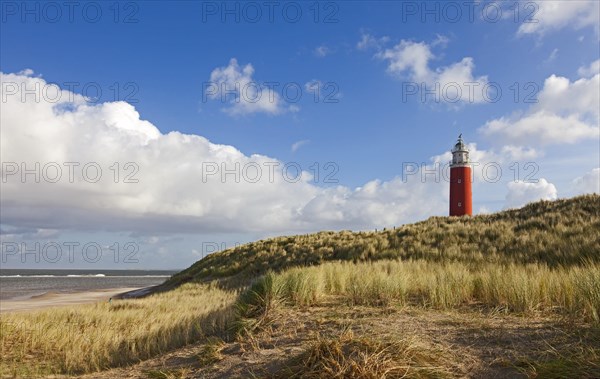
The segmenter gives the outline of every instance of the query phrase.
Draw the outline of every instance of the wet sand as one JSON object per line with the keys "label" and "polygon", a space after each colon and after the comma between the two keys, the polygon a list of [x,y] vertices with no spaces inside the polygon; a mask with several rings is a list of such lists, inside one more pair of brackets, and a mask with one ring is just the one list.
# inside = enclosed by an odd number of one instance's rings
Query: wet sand
{"label": "wet sand", "polygon": [[29,311],[34,310],[53,307],[74,305],[107,301],[112,297],[131,291],[139,290],[142,288],[115,288],[111,289],[103,289],[99,290],[70,293],[64,293],[52,292],[22,300],[0,300],[0,313]]}

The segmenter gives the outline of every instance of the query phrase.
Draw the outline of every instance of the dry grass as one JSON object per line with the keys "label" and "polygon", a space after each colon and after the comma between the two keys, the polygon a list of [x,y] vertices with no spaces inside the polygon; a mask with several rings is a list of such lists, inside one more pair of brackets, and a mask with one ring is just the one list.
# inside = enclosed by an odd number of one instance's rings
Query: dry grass
{"label": "dry grass", "polygon": [[588,348],[568,354],[561,353],[550,350],[550,356],[544,360],[533,361],[527,360],[520,362],[517,366],[528,378],[564,379],[577,378],[598,378],[600,374],[600,350],[597,346],[596,348]]}
{"label": "dry grass", "polygon": [[462,306],[475,305],[493,310],[529,314],[542,313],[564,315],[600,324],[600,264],[594,263],[578,266],[550,268],[543,264],[484,264],[470,265],[463,263],[444,263],[420,261],[381,261],[372,263],[329,263],[313,267],[291,269],[278,274],[269,273],[255,283],[241,299],[242,316],[250,318],[264,317],[271,308],[282,302],[294,305],[307,306],[314,305],[331,295],[343,298],[349,305],[402,305],[408,303],[439,309],[450,309]]}
{"label": "dry grass", "polygon": [[[532,204],[522,209],[471,218],[435,217],[423,222],[381,232],[323,232],[311,235],[279,238],[257,242],[206,257],[170,280],[164,288],[179,288],[145,298],[0,316],[0,376],[33,377],[46,374],[95,372],[144,360],[221,332],[234,320],[240,335],[252,341],[253,333],[277,322],[284,304],[309,308],[334,299],[352,307],[391,307],[404,306],[443,310],[463,308],[537,316],[554,315],[600,325],[600,218],[600,195],[590,195],[567,200]],[[402,338],[387,342],[345,333],[338,336],[319,336],[309,345],[288,374],[294,377],[319,378],[323,377],[378,378],[445,376],[444,365],[413,340]],[[521,370],[531,376],[551,376],[549,372],[588,375],[575,369],[579,366],[594,369],[593,362],[598,356],[598,349],[593,348],[571,356],[549,353],[548,359],[522,362]],[[196,365],[206,367],[221,360],[222,343],[212,338],[195,357]],[[185,370],[159,370],[145,372],[146,377],[175,378],[188,376]],[[217,277],[234,289],[226,290],[206,282]],[[255,283],[241,294],[239,289],[250,279]]]}
{"label": "dry grass", "polygon": [[195,341],[206,335],[222,331],[233,314],[232,305],[237,297],[237,292],[222,290],[209,285],[188,284],[173,291],[135,300],[125,300],[74,307],[49,309],[23,314],[5,314],[0,317],[0,342],[2,358],[0,372],[2,376],[32,377],[52,373],[75,373],[92,372],[140,361]]}
{"label": "dry grass", "polygon": [[[394,311],[398,306],[425,310],[476,312],[482,315],[517,314],[528,320],[535,320],[550,317],[563,320],[564,325],[587,323],[586,327],[592,335],[573,345],[572,350],[562,346],[560,350],[548,343],[533,355],[519,360],[508,360],[505,364],[506,370],[518,370],[528,377],[569,378],[573,377],[592,378],[600,374],[600,350],[596,344],[600,335],[600,264],[590,262],[582,266],[575,266],[551,268],[543,264],[474,264],[415,261],[381,261],[372,263],[327,263],[316,267],[295,268],[279,273],[268,273],[261,278],[242,295],[238,304],[241,319],[253,328],[242,329],[243,340],[261,339],[280,323],[290,306],[310,313],[315,308],[335,309],[340,301],[349,309],[368,308]],[[350,329],[337,336],[323,337],[320,333],[305,349],[303,354],[275,377],[310,378],[419,378],[452,377],[457,374],[448,370],[457,364],[459,358],[452,357],[453,362],[445,360],[450,353],[421,345],[422,340],[402,336],[390,339],[375,335],[364,335],[356,339]],[[556,334],[564,334],[566,340],[575,339],[577,332],[565,330]],[[499,344],[506,338],[505,334],[496,336]],[[522,337],[514,335],[515,342]],[[476,333],[486,333],[483,328]]]}
{"label": "dry grass", "polygon": [[183,379],[188,377],[190,370],[186,369],[176,369],[174,370],[151,370],[144,372],[148,379]]}
{"label": "dry grass", "polygon": [[297,363],[279,373],[277,377],[314,379],[323,378],[343,378],[380,379],[403,378],[425,378],[448,377],[448,373],[440,364],[441,356],[435,352],[420,345],[415,338],[406,338],[386,342],[370,337],[356,337],[351,329],[347,329],[335,337],[324,337],[318,334],[313,342],[309,343],[303,354],[296,359]]}
{"label": "dry grass", "polygon": [[209,366],[223,359],[221,352],[225,346],[225,342],[221,339],[217,337],[210,337],[202,346],[197,356],[199,364],[202,366]]}

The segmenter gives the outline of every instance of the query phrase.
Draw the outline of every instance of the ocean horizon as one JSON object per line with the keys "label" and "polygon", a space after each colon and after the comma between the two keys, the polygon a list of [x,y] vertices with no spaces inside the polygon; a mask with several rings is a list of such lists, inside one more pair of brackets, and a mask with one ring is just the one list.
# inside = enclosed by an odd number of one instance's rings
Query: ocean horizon
{"label": "ocean horizon", "polygon": [[104,269],[0,269],[0,300],[24,300],[50,293],[71,293],[116,288],[123,288],[146,287],[160,285],[178,270],[126,270]]}

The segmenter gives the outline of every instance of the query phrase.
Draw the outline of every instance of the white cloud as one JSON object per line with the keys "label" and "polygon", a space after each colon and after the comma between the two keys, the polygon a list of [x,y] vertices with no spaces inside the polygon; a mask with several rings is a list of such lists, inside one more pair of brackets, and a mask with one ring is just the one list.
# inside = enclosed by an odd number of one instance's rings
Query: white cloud
{"label": "white cloud", "polygon": [[581,177],[576,178],[573,183],[577,194],[600,193],[600,168],[595,168]]}
{"label": "white cloud", "polygon": [[555,113],[565,115],[576,113],[582,116],[588,116],[593,117],[593,120],[597,120],[600,115],[600,110],[598,106],[600,102],[600,95],[598,89],[600,86],[600,75],[597,74],[589,79],[583,78],[579,79],[573,82],[566,78],[552,75],[545,80],[543,89],[538,96],[538,103],[533,106],[533,110],[551,110]]}
{"label": "white cloud", "polygon": [[408,71],[410,77],[418,81],[430,81],[432,73],[429,67],[429,62],[434,56],[429,46],[423,42],[418,43],[416,42],[403,40],[391,49],[387,49],[381,52],[377,55],[379,59],[387,60],[389,64],[387,69],[390,73],[401,74]]}
{"label": "white cloud", "polygon": [[578,69],[578,74],[582,77],[592,77],[600,73],[600,59],[598,59],[590,64],[589,66],[583,66]]}
{"label": "white cloud", "polygon": [[597,34],[600,23],[600,3],[596,0],[577,0],[573,1],[548,1],[526,2],[522,1],[520,5],[521,14],[526,15],[527,20],[522,23],[518,30],[518,35],[533,34],[544,35],[549,32],[560,30],[564,28],[572,28],[577,30],[589,26],[594,27]]}
{"label": "white cloud", "polygon": [[528,203],[540,200],[555,200],[557,197],[557,188],[542,177],[537,183],[520,181],[513,181],[508,183],[508,193],[506,197],[505,208],[513,208],[520,207]]}
{"label": "white cloud", "polygon": [[[123,102],[115,102],[90,105],[80,96],[65,91],[60,102],[37,101],[32,95],[22,101],[20,93],[8,96],[2,106],[1,119],[1,162],[24,162],[30,170],[38,162],[43,165],[57,161],[62,168],[62,179],[55,183],[44,181],[36,184],[32,175],[22,184],[19,175],[11,175],[2,186],[2,219],[5,224],[46,228],[65,228],[157,230],[178,230],[183,232],[201,229],[277,230],[281,225],[289,227],[299,226],[295,220],[295,210],[310,199],[318,189],[308,183],[310,176],[306,173],[298,183],[286,182],[281,172],[282,164],[275,159],[260,155],[246,156],[232,146],[214,144],[202,137],[174,132],[163,134],[151,123],[142,119],[133,106]],[[236,165],[261,165],[263,177],[256,183],[245,182],[235,183],[233,175],[226,179],[227,183],[222,183],[220,174],[211,176],[203,182],[203,164],[214,162],[220,167],[235,169]],[[2,85],[27,83],[27,88],[34,88],[36,81],[43,87],[47,83],[42,79],[2,73]],[[104,171],[99,182],[90,184],[82,179],[82,166],[93,161]],[[124,175],[133,171],[124,167],[129,161],[140,167],[135,177],[140,183],[123,183]],[[70,183],[65,162],[78,162],[74,183]],[[121,180],[115,184],[111,168],[116,161],[120,163]],[[269,161],[278,163],[272,183],[267,179]]]}
{"label": "white cloud", "polygon": [[474,77],[473,73],[475,66],[472,57],[466,57],[459,61],[443,67],[431,68],[430,61],[435,58],[430,46],[424,42],[416,42],[403,40],[391,49],[386,49],[377,53],[376,57],[388,62],[387,72],[395,76],[407,79],[419,86],[423,84],[427,86],[427,90],[435,90],[439,101],[446,102],[480,103],[486,100],[482,90],[488,82],[487,76]]}
{"label": "white cloud", "polygon": [[446,47],[450,40],[447,36],[436,34],[436,38],[432,43],[431,45],[434,47],[437,46]]}
{"label": "white cloud", "polygon": [[35,72],[31,69],[27,68],[18,72],[19,75],[28,76],[32,76],[34,73]]}
{"label": "white cloud", "polygon": [[[28,168],[51,162],[79,162],[73,183],[69,182],[66,168],[60,181],[51,183],[42,178],[41,183],[35,183],[32,176],[23,184],[18,175],[9,175],[4,165],[1,202],[3,226],[10,229],[64,231],[107,231],[132,232],[154,236],[167,233],[237,233],[278,234],[327,229],[370,229],[402,224],[435,215],[446,215],[448,210],[448,184],[439,173],[437,177],[422,171],[405,178],[398,177],[388,181],[373,180],[358,188],[339,186],[325,188],[314,184],[312,175],[304,171],[298,181],[285,180],[284,162],[259,154],[245,155],[232,146],[215,144],[200,136],[172,132],[164,135],[151,123],[142,119],[133,106],[120,102],[90,105],[80,96],[65,91],[61,102],[36,101],[31,95],[22,100],[19,93],[7,97],[0,116],[1,162],[25,162]],[[481,166],[490,161],[505,165],[517,156],[532,157],[536,151],[518,146],[499,151],[481,150],[471,143],[471,159]],[[474,191],[501,199],[505,194],[505,185],[483,180],[481,169],[475,169]],[[103,169],[103,175],[96,184],[82,180],[81,166],[93,161]],[[1,74],[2,84],[27,82],[27,88],[47,84],[43,79],[12,74]],[[426,168],[430,173],[438,162],[444,166],[450,159],[450,152],[432,157]],[[139,183],[124,183],[123,178],[132,171],[123,166],[128,162],[134,162],[140,169],[134,177]],[[119,161],[120,180],[115,184],[112,167]],[[238,173],[239,181],[232,173],[222,176],[223,168]],[[215,175],[205,175],[208,167],[219,170]],[[512,203],[525,196],[518,197],[513,193],[508,200]],[[293,179],[296,171],[292,168],[286,174]],[[261,170],[260,179],[255,176],[257,165]],[[538,190],[522,190],[528,196]],[[151,237],[147,243],[163,243]],[[318,183],[322,183],[325,176],[322,172]],[[303,141],[295,143],[298,149]]]}
{"label": "white cloud", "polygon": [[564,143],[571,144],[585,139],[598,137],[598,129],[581,121],[576,114],[563,117],[544,111],[539,111],[515,120],[508,119],[504,117],[487,122],[483,129],[485,135],[501,135],[504,139],[512,142],[538,144],[543,145]]}
{"label": "white cloud", "polygon": [[309,140],[301,140],[292,144],[291,149],[292,152],[296,152],[298,149],[304,145],[308,144],[311,141]]}
{"label": "white cloud", "polygon": [[388,227],[422,218],[426,215],[445,215],[447,211],[447,190],[445,182],[426,181],[422,182],[417,176],[405,182],[398,178],[385,182],[377,180],[371,181],[353,190],[341,186],[327,189],[321,192],[306,205],[301,211],[303,219],[310,223],[326,220],[328,224],[337,228],[360,228],[369,225],[373,227]]}
{"label": "white cloud", "polygon": [[316,47],[314,50],[314,54],[318,57],[324,57],[332,53],[332,50],[328,47],[324,45],[323,45]]}
{"label": "white cloud", "polygon": [[600,111],[598,106],[600,99],[598,88],[600,88],[600,75],[597,74],[589,79],[583,78],[573,82],[566,78],[553,75],[546,79],[542,90],[538,96],[538,101],[525,114],[517,114],[510,117],[503,117],[489,121],[480,129],[483,134],[495,138],[499,137],[506,142],[517,144],[545,145],[550,144],[572,144],[583,140],[600,138],[599,122],[600,118]]}
{"label": "white cloud", "polygon": [[541,153],[535,149],[530,147],[516,146],[510,145],[506,145],[502,147],[501,152],[506,155],[512,160],[517,161],[525,161],[537,158],[541,156]]}
{"label": "white cloud", "polygon": [[253,79],[254,69],[252,65],[248,64],[243,67],[240,66],[235,58],[232,58],[227,66],[214,69],[211,74],[210,78],[210,82],[206,84],[205,94],[209,99],[220,101],[225,104],[230,104],[223,110],[229,114],[236,116],[257,113],[265,113],[273,115],[279,114],[288,111],[294,111],[293,107],[286,107],[285,102],[277,92],[272,88],[267,87],[258,82]]}
{"label": "white cloud", "polygon": [[362,30],[360,39],[357,43],[356,47],[358,50],[362,50],[375,49],[379,50],[389,41],[389,37],[385,36],[380,38],[377,38],[370,34],[363,31]]}
{"label": "white cloud", "polygon": [[[354,190],[346,187],[324,188],[313,184],[311,174],[304,171],[298,181],[287,180],[283,171],[285,162],[259,154],[247,156],[232,146],[214,144],[200,136],[172,132],[165,134],[149,122],[142,119],[134,107],[124,102],[88,104],[83,97],[65,91],[62,100],[54,103],[28,96],[22,100],[19,92],[6,97],[0,117],[1,126],[1,162],[25,163],[27,169],[32,169],[38,161],[42,169],[48,163],[55,162],[62,167],[62,177],[54,184],[42,177],[38,184],[31,174],[23,184],[19,175],[9,175],[8,167],[2,166],[2,196],[0,200],[3,224],[8,227],[37,229],[133,232],[154,235],[158,233],[277,233],[338,228],[369,228],[396,225],[436,214],[446,214],[447,189],[445,183],[424,183],[416,178],[405,183],[398,179],[387,182],[374,181]],[[33,88],[35,84],[46,85],[45,79],[13,74],[1,74],[2,85],[27,83],[27,88]],[[100,180],[94,183],[84,180],[81,167],[91,161],[102,169]],[[140,169],[133,177],[139,183],[123,183],[124,176],[134,171],[124,166],[131,161]],[[71,184],[65,162],[78,162]],[[115,162],[119,163],[120,180],[114,181]],[[225,169],[238,173],[239,180],[232,174],[221,175]],[[205,175],[209,167],[218,170],[216,175]],[[296,178],[293,167],[287,173],[288,178]],[[256,166],[260,167],[262,176],[256,180]]]}
{"label": "white cloud", "polygon": [[323,84],[320,80],[314,79],[304,84],[306,85],[304,85],[306,91],[311,92],[316,92],[318,93],[321,89],[323,85]]}

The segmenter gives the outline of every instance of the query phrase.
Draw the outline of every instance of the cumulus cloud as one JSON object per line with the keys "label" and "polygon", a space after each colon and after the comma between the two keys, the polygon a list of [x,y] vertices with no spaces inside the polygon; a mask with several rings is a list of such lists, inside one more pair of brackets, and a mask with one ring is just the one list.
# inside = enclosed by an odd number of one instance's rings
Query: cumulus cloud
{"label": "cumulus cloud", "polygon": [[[301,211],[303,219],[311,223],[325,220],[331,225],[337,228],[359,228],[366,220],[372,226],[387,227],[398,225],[398,220],[414,221],[426,215],[443,215],[447,213],[447,189],[444,181],[420,181],[417,177],[405,182],[399,177],[387,182],[375,180],[353,190],[340,186],[322,191],[305,206]],[[414,191],[422,191],[418,196]]]}
{"label": "cumulus cloud", "polygon": [[495,119],[488,122],[479,130],[485,135],[495,138],[499,137],[506,142],[516,144],[522,144],[526,143],[542,145],[555,144],[572,144],[583,140],[600,138],[599,122],[600,118],[600,111],[598,106],[600,99],[598,88],[600,88],[600,73],[590,78],[582,78],[572,82],[568,78],[552,75],[545,80],[543,89],[539,93],[537,102],[526,113]]}
{"label": "cumulus cloud", "polygon": [[227,66],[217,68],[212,71],[209,82],[205,84],[205,94],[206,98],[219,101],[225,104],[229,104],[222,110],[233,116],[257,113],[264,113],[274,115],[280,114],[286,111],[293,111],[298,108],[292,107],[286,107],[285,101],[281,97],[275,90],[256,81],[253,77],[254,73],[254,67],[250,64],[241,67],[235,58],[232,58]]}
{"label": "cumulus cloud", "polygon": [[[8,91],[0,117],[1,124],[2,195],[0,199],[3,225],[15,228],[133,232],[140,234],[173,233],[275,233],[338,228],[369,228],[396,225],[434,214],[442,215],[447,213],[447,187],[445,182],[422,182],[415,177],[406,182],[396,179],[386,182],[374,181],[355,189],[342,186],[327,189],[314,184],[310,173],[302,171],[298,177],[294,167],[286,167],[286,163],[264,155],[245,155],[232,146],[215,144],[200,136],[172,132],[164,134],[153,124],[143,119],[132,105],[122,102],[91,104],[82,97],[64,90],[60,101],[37,100],[32,96],[22,97],[19,89],[48,85],[43,78],[15,74],[1,74],[2,89],[15,85],[16,91]],[[29,171],[22,180],[23,169]],[[62,174],[56,181],[58,169]]]}
{"label": "cumulus cloud", "polygon": [[[200,136],[172,132],[164,134],[150,122],[142,119],[134,107],[121,101],[90,105],[83,97],[64,90],[60,101],[51,102],[29,96],[22,98],[18,90],[6,96],[0,117],[2,125],[0,142],[2,167],[2,235],[25,229],[38,236],[59,231],[115,231],[154,236],[166,233],[227,233],[278,234],[327,229],[369,229],[393,226],[448,212],[448,183],[441,168],[452,158],[449,152],[433,157],[408,175],[401,175],[389,181],[373,180],[357,188],[343,186],[325,187],[316,185],[311,174],[302,170],[298,177],[295,168],[277,159],[259,154],[245,155],[233,146],[215,144]],[[501,183],[489,181],[482,169],[487,163],[507,164],[517,157],[534,157],[537,151],[517,146],[496,151],[479,149],[470,143],[471,159],[478,164],[475,170],[474,191],[502,199],[506,187]],[[15,83],[17,89],[48,85],[42,78],[12,74],[1,74],[2,89]],[[535,186],[531,189],[525,184],[512,188],[508,203],[514,205],[526,196],[543,192]],[[92,163],[103,171],[97,181],[87,180],[96,173],[94,168],[84,177],[84,165]],[[62,177],[54,182],[56,165],[62,167]],[[67,162],[73,162],[74,180],[70,180]],[[30,171],[22,181],[23,168]],[[297,141],[295,149],[299,148],[305,141]]]}
{"label": "cumulus cloud", "polygon": [[[173,231],[216,230],[234,228],[245,230],[278,228],[276,224],[293,226],[297,208],[314,196],[316,188],[308,183],[307,173],[294,184],[283,179],[281,161],[261,155],[246,156],[232,146],[214,144],[202,137],[174,132],[163,134],[151,123],[142,119],[133,106],[123,102],[89,104],[80,96],[64,91],[59,102],[37,101],[32,95],[22,99],[19,93],[7,96],[2,108],[1,151],[3,176],[2,193],[2,222],[10,225],[49,228],[78,228],[124,230],[164,229]],[[223,179],[217,174],[204,178],[208,165],[217,166],[218,173],[240,167],[239,172],[248,167],[247,176],[255,176],[251,166],[258,165],[262,170],[262,178],[255,183],[241,180],[237,184],[234,174]],[[34,88],[35,84],[48,85],[43,79],[2,73],[2,89],[10,86]],[[49,163],[47,176],[53,181],[56,168],[51,162],[58,163],[63,175],[55,184],[44,179],[44,167]],[[21,179],[22,168],[35,171],[36,162],[40,163],[37,184],[34,174]],[[73,183],[68,179],[69,169],[68,162],[75,162]],[[271,162],[277,163],[271,183],[267,176]],[[87,179],[83,176],[83,167],[88,163],[93,163]],[[103,170],[100,179],[94,183],[96,166]],[[125,175],[131,175],[138,183],[124,183]],[[8,162],[16,163],[18,172],[12,176],[15,166],[7,166]],[[117,184],[114,179],[116,169],[121,174]]]}
{"label": "cumulus cloud", "polygon": [[[523,13],[528,13],[529,15],[526,21],[521,24],[518,30],[519,35],[535,34],[542,35],[569,27],[577,30],[587,27],[594,27],[597,34],[600,23],[600,2],[593,0],[578,0],[576,1],[538,1],[530,4],[532,2],[521,2],[520,6]],[[523,4],[527,4],[523,10]]]}
{"label": "cumulus cloud", "polygon": [[508,182],[508,192],[505,203],[505,208],[515,208],[520,207],[528,203],[540,200],[555,200],[557,197],[557,188],[542,177],[537,183],[531,182],[518,181]]}
{"label": "cumulus cloud", "polygon": [[19,75],[30,76],[32,76],[34,73],[35,72],[31,69],[27,68],[18,72]]}
{"label": "cumulus cloud", "polygon": [[582,77],[591,77],[596,75],[600,73],[600,59],[598,59],[590,64],[589,66],[583,66],[578,69],[578,74]]}
{"label": "cumulus cloud", "polygon": [[575,189],[576,194],[600,193],[600,168],[595,168],[581,177],[576,178],[573,182]]}
{"label": "cumulus cloud", "polygon": [[529,141],[530,143],[539,144],[565,143],[570,144],[586,139],[598,137],[598,129],[581,121],[577,115],[571,115],[562,117],[550,112],[542,110],[514,120],[507,118],[502,118],[490,121],[485,125],[483,130],[485,134],[490,135],[497,134],[508,140],[520,143]]}
{"label": "cumulus cloud", "polygon": [[[419,86],[423,84],[427,86],[427,90],[435,90],[438,99],[442,102],[453,103],[457,102],[470,103],[482,103],[485,99],[483,90],[488,82],[487,76],[481,76],[475,77],[473,73],[475,66],[472,57],[464,57],[461,61],[445,66],[434,68],[430,67],[430,61],[435,58],[430,45],[424,42],[418,42],[403,40],[392,48],[383,50],[377,53],[376,57],[388,63],[387,71],[394,76],[407,79]],[[436,44],[445,44],[448,39],[440,39],[439,35]]]}
{"label": "cumulus cloud", "polygon": [[543,155],[539,151],[533,148],[520,146],[507,145],[502,147],[502,153],[508,156],[511,160],[518,161],[525,161],[537,158]]}

